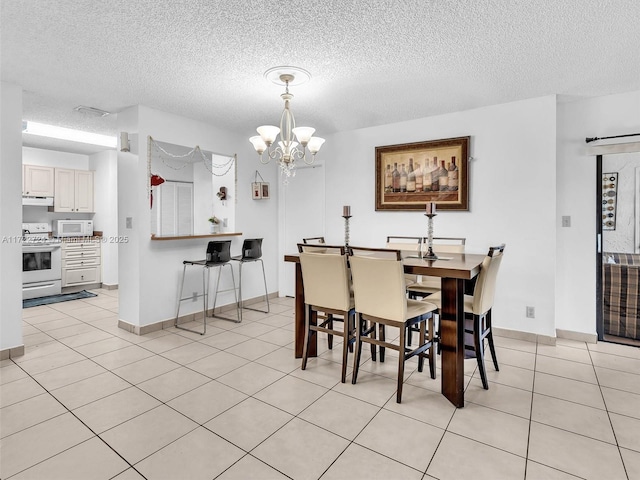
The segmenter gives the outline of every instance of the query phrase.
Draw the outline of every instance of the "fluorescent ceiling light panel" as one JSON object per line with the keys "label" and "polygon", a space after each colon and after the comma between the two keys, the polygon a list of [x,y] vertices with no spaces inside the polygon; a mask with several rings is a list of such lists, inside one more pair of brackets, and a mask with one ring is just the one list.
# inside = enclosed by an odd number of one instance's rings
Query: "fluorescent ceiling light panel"
{"label": "fluorescent ceiling light panel", "polygon": [[116,148],[117,144],[117,137],[98,134],[71,129],[44,124],[26,121],[26,128],[23,126],[23,133],[40,136],[96,145],[107,147]]}

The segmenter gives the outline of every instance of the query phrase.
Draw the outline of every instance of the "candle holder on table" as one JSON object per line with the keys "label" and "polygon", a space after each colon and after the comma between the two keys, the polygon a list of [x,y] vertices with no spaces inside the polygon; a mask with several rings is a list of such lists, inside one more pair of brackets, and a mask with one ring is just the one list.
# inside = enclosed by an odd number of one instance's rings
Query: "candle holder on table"
{"label": "candle holder on table", "polygon": [[344,218],[345,222],[345,248],[349,248],[349,220],[351,217],[351,212],[350,207],[349,205],[345,205],[344,207],[343,205],[343,213],[342,217]]}
{"label": "candle holder on table", "polygon": [[434,213],[425,213],[425,216],[428,217],[428,223],[427,250],[426,254],[421,258],[429,260],[435,260],[439,258],[433,251],[433,218],[438,214]]}
{"label": "candle holder on table", "polygon": [[349,248],[349,239],[350,233],[349,224],[349,220],[351,217],[351,215],[343,215],[343,217],[345,221],[344,232],[345,230],[345,241],[344,239],[345,244],[345,248]]}

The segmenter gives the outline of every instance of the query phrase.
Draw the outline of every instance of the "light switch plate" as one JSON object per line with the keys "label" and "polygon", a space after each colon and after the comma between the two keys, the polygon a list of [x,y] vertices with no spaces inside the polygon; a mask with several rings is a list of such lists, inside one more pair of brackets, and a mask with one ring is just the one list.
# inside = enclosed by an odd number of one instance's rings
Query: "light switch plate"
{"label": "light switch plate", "polygon": [[571,217],[569,216],[562,216],[562,227],[571,227]]}

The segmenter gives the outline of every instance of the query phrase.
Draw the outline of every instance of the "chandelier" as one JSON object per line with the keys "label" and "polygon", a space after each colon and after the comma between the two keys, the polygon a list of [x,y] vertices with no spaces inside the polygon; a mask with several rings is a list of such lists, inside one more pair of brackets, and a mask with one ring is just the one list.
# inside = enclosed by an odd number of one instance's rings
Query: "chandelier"
{"label": "chandelier", "polygon": [[[312,164],[316,154],[320,149],[325,140],[319,137],[312,137],[315,129],[311,127],[296,127],[294,116],[290,109],[290,102],[294,95],[289,92],[289,86],[304,83],[310,79],[310,74],[305,70],[295,67],[275,67],[265,72],[264,77],[279,85],[285,86],[285,92],[280,95],[285,103],[280,122],[280,127],[269,125],[264,125],[257,128],[258,136],[254,136],[249,139],[259,156],[261,163],[266,164],[273,160],[278,162],[281,170],[281,174],[286,176],[285,183],[288,178],[295,176],[295,160],[302,160],[307,164]],[[280,134],[280,138],[275,148],[271,148]],[[265,151],[267,152],[266,159],[262,157]],[[307,150],[311,155],[307,156]]]}

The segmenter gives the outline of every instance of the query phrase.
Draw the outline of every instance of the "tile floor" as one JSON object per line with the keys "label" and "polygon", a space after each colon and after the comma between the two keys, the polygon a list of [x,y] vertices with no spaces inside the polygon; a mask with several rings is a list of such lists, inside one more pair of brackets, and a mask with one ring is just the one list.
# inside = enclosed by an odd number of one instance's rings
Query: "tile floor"
{"label": "tile floor", "polygon": [[383,365],[364,358],[358,385],[340,384],[340,348],[330,352],[322,342],[319,355],[303,372],[293,354],[292,299],[274,299],[270,315],[247,310],[243,324],[212,320],[204,337],[171,328],[140,337],[117,328],[117,291],[96,290],[98,297],[23,310],[26,355],[1,362],[0,478],[5,479],[307,479],[464,479],[570,479],[575,478],[640,479],[640,348],[603,343],[592,345],[562,340],[551,346],[497,337],[500,372],[495,372],[489,361],[490,390],[481,389],[474,359],[465,361],[467,406],[457,410],[438,393],[440,382],[408,365],[402,405],[395,402],[395,364],[392,357]]}

